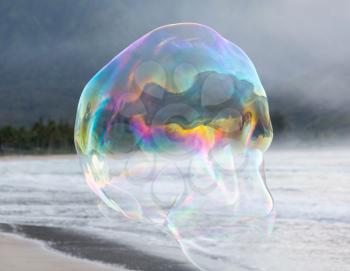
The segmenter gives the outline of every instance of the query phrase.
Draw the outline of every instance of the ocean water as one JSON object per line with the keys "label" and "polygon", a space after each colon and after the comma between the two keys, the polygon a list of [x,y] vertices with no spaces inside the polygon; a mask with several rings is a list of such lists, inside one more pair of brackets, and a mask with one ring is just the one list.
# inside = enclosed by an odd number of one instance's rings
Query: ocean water
{"label": "ocean water", "polygon": [[[350,270],[350,148],[294,149],[280,149],[269,150],[265,157],[265,163],[267,182],[275,202],[277,216],[273,233],[266,243],[266,249],[254,258],[262,262],[260,270],[274,270],[285,271],[298,270],[339,271]],[[34,156],[30,157],[4,157],[0,159],[0,223],[48,226],[71,228],[103,236],[165,258],[185,261],[175,241],[149,225],[128,222],[117,217],[111,220],[103,215],[99,209],[97,200],[84,181],[78,161],[75,156]]]}

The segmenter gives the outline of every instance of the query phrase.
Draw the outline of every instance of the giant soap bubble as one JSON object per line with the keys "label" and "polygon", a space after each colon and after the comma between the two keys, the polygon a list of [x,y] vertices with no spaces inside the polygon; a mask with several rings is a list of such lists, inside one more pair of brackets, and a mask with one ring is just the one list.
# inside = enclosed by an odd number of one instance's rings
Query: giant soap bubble
{"label": "giant soap bubble", "polygon": [[207,26],[190,23],[163,26],[156,29],[137,40],[119,54],[93,77],[85,87],[79,102],[75,130],[75,142],[86,180],[89,186],[110,210],[128,219],[148,222],[165,229],[173,235],[190,261],[202,270],[242,270],[259,267],[263,259],[259,259],[259,248],[273,223],[273,201],[265,183],[263,163],[263,155],[271,143],[272,131],[266,95],[253,64],[245,53],[238,47]]}

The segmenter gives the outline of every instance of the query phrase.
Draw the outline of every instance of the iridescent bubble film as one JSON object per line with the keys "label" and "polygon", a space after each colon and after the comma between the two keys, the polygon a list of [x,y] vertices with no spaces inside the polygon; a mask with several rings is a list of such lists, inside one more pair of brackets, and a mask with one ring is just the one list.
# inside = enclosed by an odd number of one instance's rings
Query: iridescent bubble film
{"label": "iridescent bubble film", "polygon": [[273,225],[273,202],[264,178],[263,155],[272,141],[272,131],[266,94],[254,66],[246,54],[238,47],[207,26],[190,23],[163,26],[151,31],[133,43],[119,54],[93,77],[84,89],[79,102],[75,130],[75,142],[86,180],[89,186],[107,207],[126,218],[151,223],[168,231],[175,237],[185,254],[193,264],[203,270],[240,270],[239,268],[259,268],[260,262],[244,255],[253,255]]}

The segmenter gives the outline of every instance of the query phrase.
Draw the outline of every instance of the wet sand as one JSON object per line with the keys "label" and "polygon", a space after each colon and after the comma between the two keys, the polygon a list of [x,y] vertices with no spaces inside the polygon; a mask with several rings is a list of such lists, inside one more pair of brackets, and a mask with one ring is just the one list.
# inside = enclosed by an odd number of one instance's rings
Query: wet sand
{"label": "wet sand", "polygon": [[[19,257],[19,260],[16,259],[16,248],[7,255],[9,269],[3,269],[9,271],[14,270],[19,271],[28,269],[21,269],[22,265],[26,266],[28,264],[34,266],[36,271],[45,270],[55,271],[62,270],[78,270],[97,270],[133,270],[172,271],[194,271],[195,269],[187,262],[177,262],[141,252],[131,247],[100,237],[93,235],[89,235],[85,232],[72,229],[26,225],[12,225],[0,223],[0,239],[0,259],[7,256],[1,254],[9,247],[11,248],[11,240],[17,238],[13,233],[33,239],[44,241],[50,248],[62,252],[57,257],[53,256],[48,258],[48,264],[57,264],[59,269],[45,269],[46,262],[40,263],[40,258],[46,258],[47,249],[42,245],[35,255],[36,262],[30,261],[31,257],[26,254],[36,242],[28,239],[20,239],[24,242],[17,242],[16,245],[19,251],[25,250]],[[79,258],[91,260],[92,265],[96,261],[112,265],[115,269],[103,269],[103,266],[96,266],[92,269],[88,269],[87,265],[89,261],[85,264],[82,260],[82,269],[73,269],[73,265],[69,268],[62,268],[67,264],[74,264],[65,260],[65,256],[69,260],[75,259],[64,255],[71,255]],[[2,242],[2,238],[8,233],[10,233],[10,242]],[[19,266],[12,269],[11,264],[15,264],[18,262]],[[55,254],[52,249],[49,252]],[[79,263],[75,266],[79,267]],[[126,269],[118,268],[122,267]]]}
{"label": "wet sand", "polygon": [[42,242],[23,238],[13,234],[5,233],[0,233],[0,254],[1,270],[8,271],[48,271],[46,270],[55,271],[114,271],[121,271],[124,269],[110,267],[106,265],[72,257],[47,248]]}

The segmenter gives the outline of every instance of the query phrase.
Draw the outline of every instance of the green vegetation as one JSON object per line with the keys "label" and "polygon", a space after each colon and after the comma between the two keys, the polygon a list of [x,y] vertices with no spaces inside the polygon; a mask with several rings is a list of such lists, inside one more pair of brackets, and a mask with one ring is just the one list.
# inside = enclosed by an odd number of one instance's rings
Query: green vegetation
{"label": "green vegetation", "polygon": [[8,125],[0,128],[0,154],[43,154],[66,153],[70,153],[74,152],[74,139],[73,141],[74,128],[69,123],[63,122],[48,121],[45,123],[41,120],[36,122],[29,128],[22,127],[16,128]]}
{"label": "green vegetation", "polygon": [[[21,127],[15,127],[8,125],[0,128],[0,155],[17,154],[60,154],[73,153],[75,152],[74,143],[74,127],[67,122],[58,122],[51,120],[46,122],[39,120],[30,127],[29,128]],[[286,120],[280,112],[272,112],[271,117],[275,135],[283,132],[286,128]]]}

